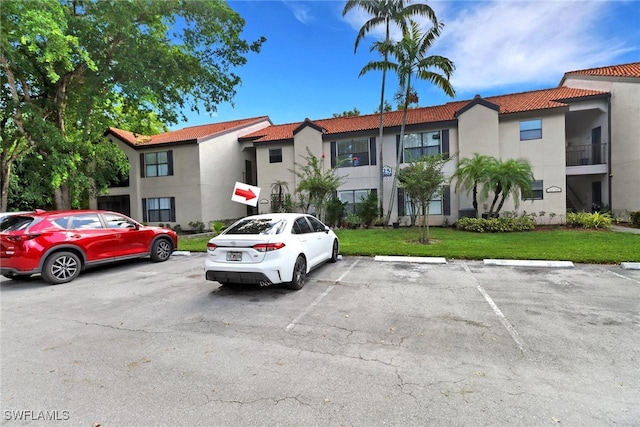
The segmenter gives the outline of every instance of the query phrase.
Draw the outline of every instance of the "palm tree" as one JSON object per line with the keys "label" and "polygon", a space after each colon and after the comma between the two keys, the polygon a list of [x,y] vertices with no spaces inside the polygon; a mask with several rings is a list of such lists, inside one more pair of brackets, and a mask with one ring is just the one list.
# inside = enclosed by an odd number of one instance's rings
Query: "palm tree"
{"label": "palm tree", "polygon": [[466,190],[466,194],[472,191],[473,201],[473,205],[476,219],[478,216],[478,194],[480,186],[488,181],[489,173],[491,166],[495,159],[491,157],[474,153],[474,157],[461,159],[453,176],[456,180],[455,191],[462,189]]}
{"label": "palm tree", "polygon": [[[438,22],[433,9],[428,5],[421,3],[406,5],[405,0],[347,0],[341,15],[345,16],[348,12],[357,7],[361,8],[372,17],[362,25],[356,38],[354,48],[355,53],[362,39],[375,28],[381,25],[385,25],[385,38],[383,43],[378,45],[380,47],[379,52],[384,56],[384,63],[388,60],[390,40],[390,30],[391,24],[397,25],[405,33],[407,29],[407,22],[410,16],[424,16],[430,19],[433,24],[437,26]],[[383,215],[383,202],[384,198],[383,189],[383,149],[382,145],[383,139],[384,115],[385,107],[384,103],[386,75],[386,68],[383,68],[379,114],[378,154],[379,158],[379,186],[380,214]]]}
{"label": "palm tree", "polygon": [[406,120],[410,103],[418,101],[417,93],[412,86],[412,80],[414,76],[418,79],[429,81],[441,89],[449,96],[453,97],[456,93],[449,80],[455,68],[453,62],[444,56],[426,54],[439,36],[445,24],[439,23],[425,33],[421,32],[418,24],[414,21],[410,21],[410,27],[404,35],[403,39],[397,43],[389,47],[389,51],[396,61],[372,61],[361,70],[361,75],[371,70],[381,70],[388,69],[396,72],[400,85],[402,95],[403,109],[400,137],[400,145],[397,155],[396,166],[389,207],[385,220],[385,224],[389,222],[391,208],[397,184],[397,174],[403,149]]}
{"label": "palm tree", "polygon": [[[520,195],[526,195],[531,194],[531,186],[534,176],[530,165],[528,161],[523,159],[511,159],[504,161],[495,161],[489,170],[489,179],[488,184],[483,191],[486,196],[489,188],[493,188],[494,196],[489,212],[489,216],[498,215],[503,206],[505,201],[509,196],[513,195],[515,207],[518,208]],[[498,202],[498,207],[494,210]]]}

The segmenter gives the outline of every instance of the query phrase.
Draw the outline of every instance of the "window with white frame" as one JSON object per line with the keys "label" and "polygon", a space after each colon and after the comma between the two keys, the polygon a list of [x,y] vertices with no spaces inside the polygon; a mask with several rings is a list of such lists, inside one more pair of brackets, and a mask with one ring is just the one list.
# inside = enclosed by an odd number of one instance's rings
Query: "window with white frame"
{"label": "window with white frame", "polygon": [[[405,215],[410,216],[414,213],[415,208],[415,215],[422,215],[422,206],[418,201],[414,204],[409,194],[405,193],[404,199],[405,203],[404,209]],[[438,194],[437,196],[430,200],[429,207],[429,215],[442,215],[442,196]]]}
{"label": "window with white frame", "polygon": [[357,139],[337,141],[337,152],[336,163],[338,167],[349,167],[366,166],[370,165],[370,143],[368,138],[363,138],[361,139]]}
{"label": "window with white frame", "polygon": [[528,120],[520,121],[520,141],[527,140],[542,139],[542,119],[536,119],[534,120]]}
{"label": "window with white frame", "polygon": [[535,180],[531,182],[531,193],[527,194],[522,194],[522,200],[543,200],[544,191],[543,188],[543,180]]}
{"label": "window with white frame", "polygon": [[146,177],[152,177],[167,176],[172,175],[170,164],[170,156],[168,151],[161,151],[163,152],[144,153],[144,169]]}
{"label": "window with white frame", "polygon": [[348,190],[338,191],[338,198],[342,203],[346,203],[345,208],[346,212],[355,213],[356,211],[356,206],[362,203],[363,199],[366,199],[371,191],[375,191],[376,190],[365,189],[363,190]]}
{"label": "window with white frame", "polygon": [[173,197],[164,197],[160,198],[149,198],[143,199],[144,211],[144,222],[171,222],[175,221],[175,209],[174,207],[175,203]]}
{"label": "window with white frame", "polygon": [[432,132],[416,133],[405,135],[404,144],[404,163],[408,163],[419,159],[423,156],[437,155],[441,153],[441,131],[430,131]]}

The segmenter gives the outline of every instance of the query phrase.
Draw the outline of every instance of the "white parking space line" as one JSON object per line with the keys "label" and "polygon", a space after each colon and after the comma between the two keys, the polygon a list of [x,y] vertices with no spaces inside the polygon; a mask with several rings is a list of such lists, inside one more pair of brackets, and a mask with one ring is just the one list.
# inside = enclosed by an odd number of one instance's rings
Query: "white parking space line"
{"label": "white parking space line", "polygon": [[477,285],[476,287],[483,296],[494,312],[498,317],[500,321],[507,330],[516,344],[517,344],[522,353],[526,352],[525,351],[524,344],[519,335],[513,326],[506,318],[499,308],[492,299],[482,286],[479,280],[473,275],[471,271],[467,265],[463,263],[464,270],[473,278]]}
{"label": "white parking space line", "polygon": [[337,279],[335,280],[334,284],[330,286],[321,294],[303,311],[284,329],[287,331],[289,331],[294,328],[297,323],[305,316],[323,299],[334,289],[336,285],[340,283],[349,272],[358,264],[360,260],[358,259]]}

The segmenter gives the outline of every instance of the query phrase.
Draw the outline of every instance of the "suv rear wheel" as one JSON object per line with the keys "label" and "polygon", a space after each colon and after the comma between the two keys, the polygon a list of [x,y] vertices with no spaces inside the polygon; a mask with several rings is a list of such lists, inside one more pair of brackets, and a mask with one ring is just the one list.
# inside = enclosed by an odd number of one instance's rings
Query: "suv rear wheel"
{"label": "suv rear wheel", "polygon": [[43,279],[50,284],[60,284],[69,282],[76,278],[80,273],[82,267],[80,259],[74,252],[62,251],[61,252],[57,252],[49,256],[44,263],[44,267],[41,273]]}

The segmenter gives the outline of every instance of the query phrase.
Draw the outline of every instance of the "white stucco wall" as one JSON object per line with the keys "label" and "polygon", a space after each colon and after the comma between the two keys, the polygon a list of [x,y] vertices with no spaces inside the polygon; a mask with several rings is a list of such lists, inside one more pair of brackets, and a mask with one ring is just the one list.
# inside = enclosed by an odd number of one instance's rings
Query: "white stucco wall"
{"label": "white stucco wall", "polygon": [[612,209],[615,213],[625,215],[625,212],[640,210],[640,192],[637,187],[640,180],[640,79],[624,78],[615,78],[599,76],[582,76],[574,75],[566,78],[563,82],[564,86],[611,92],[611,189]]}

